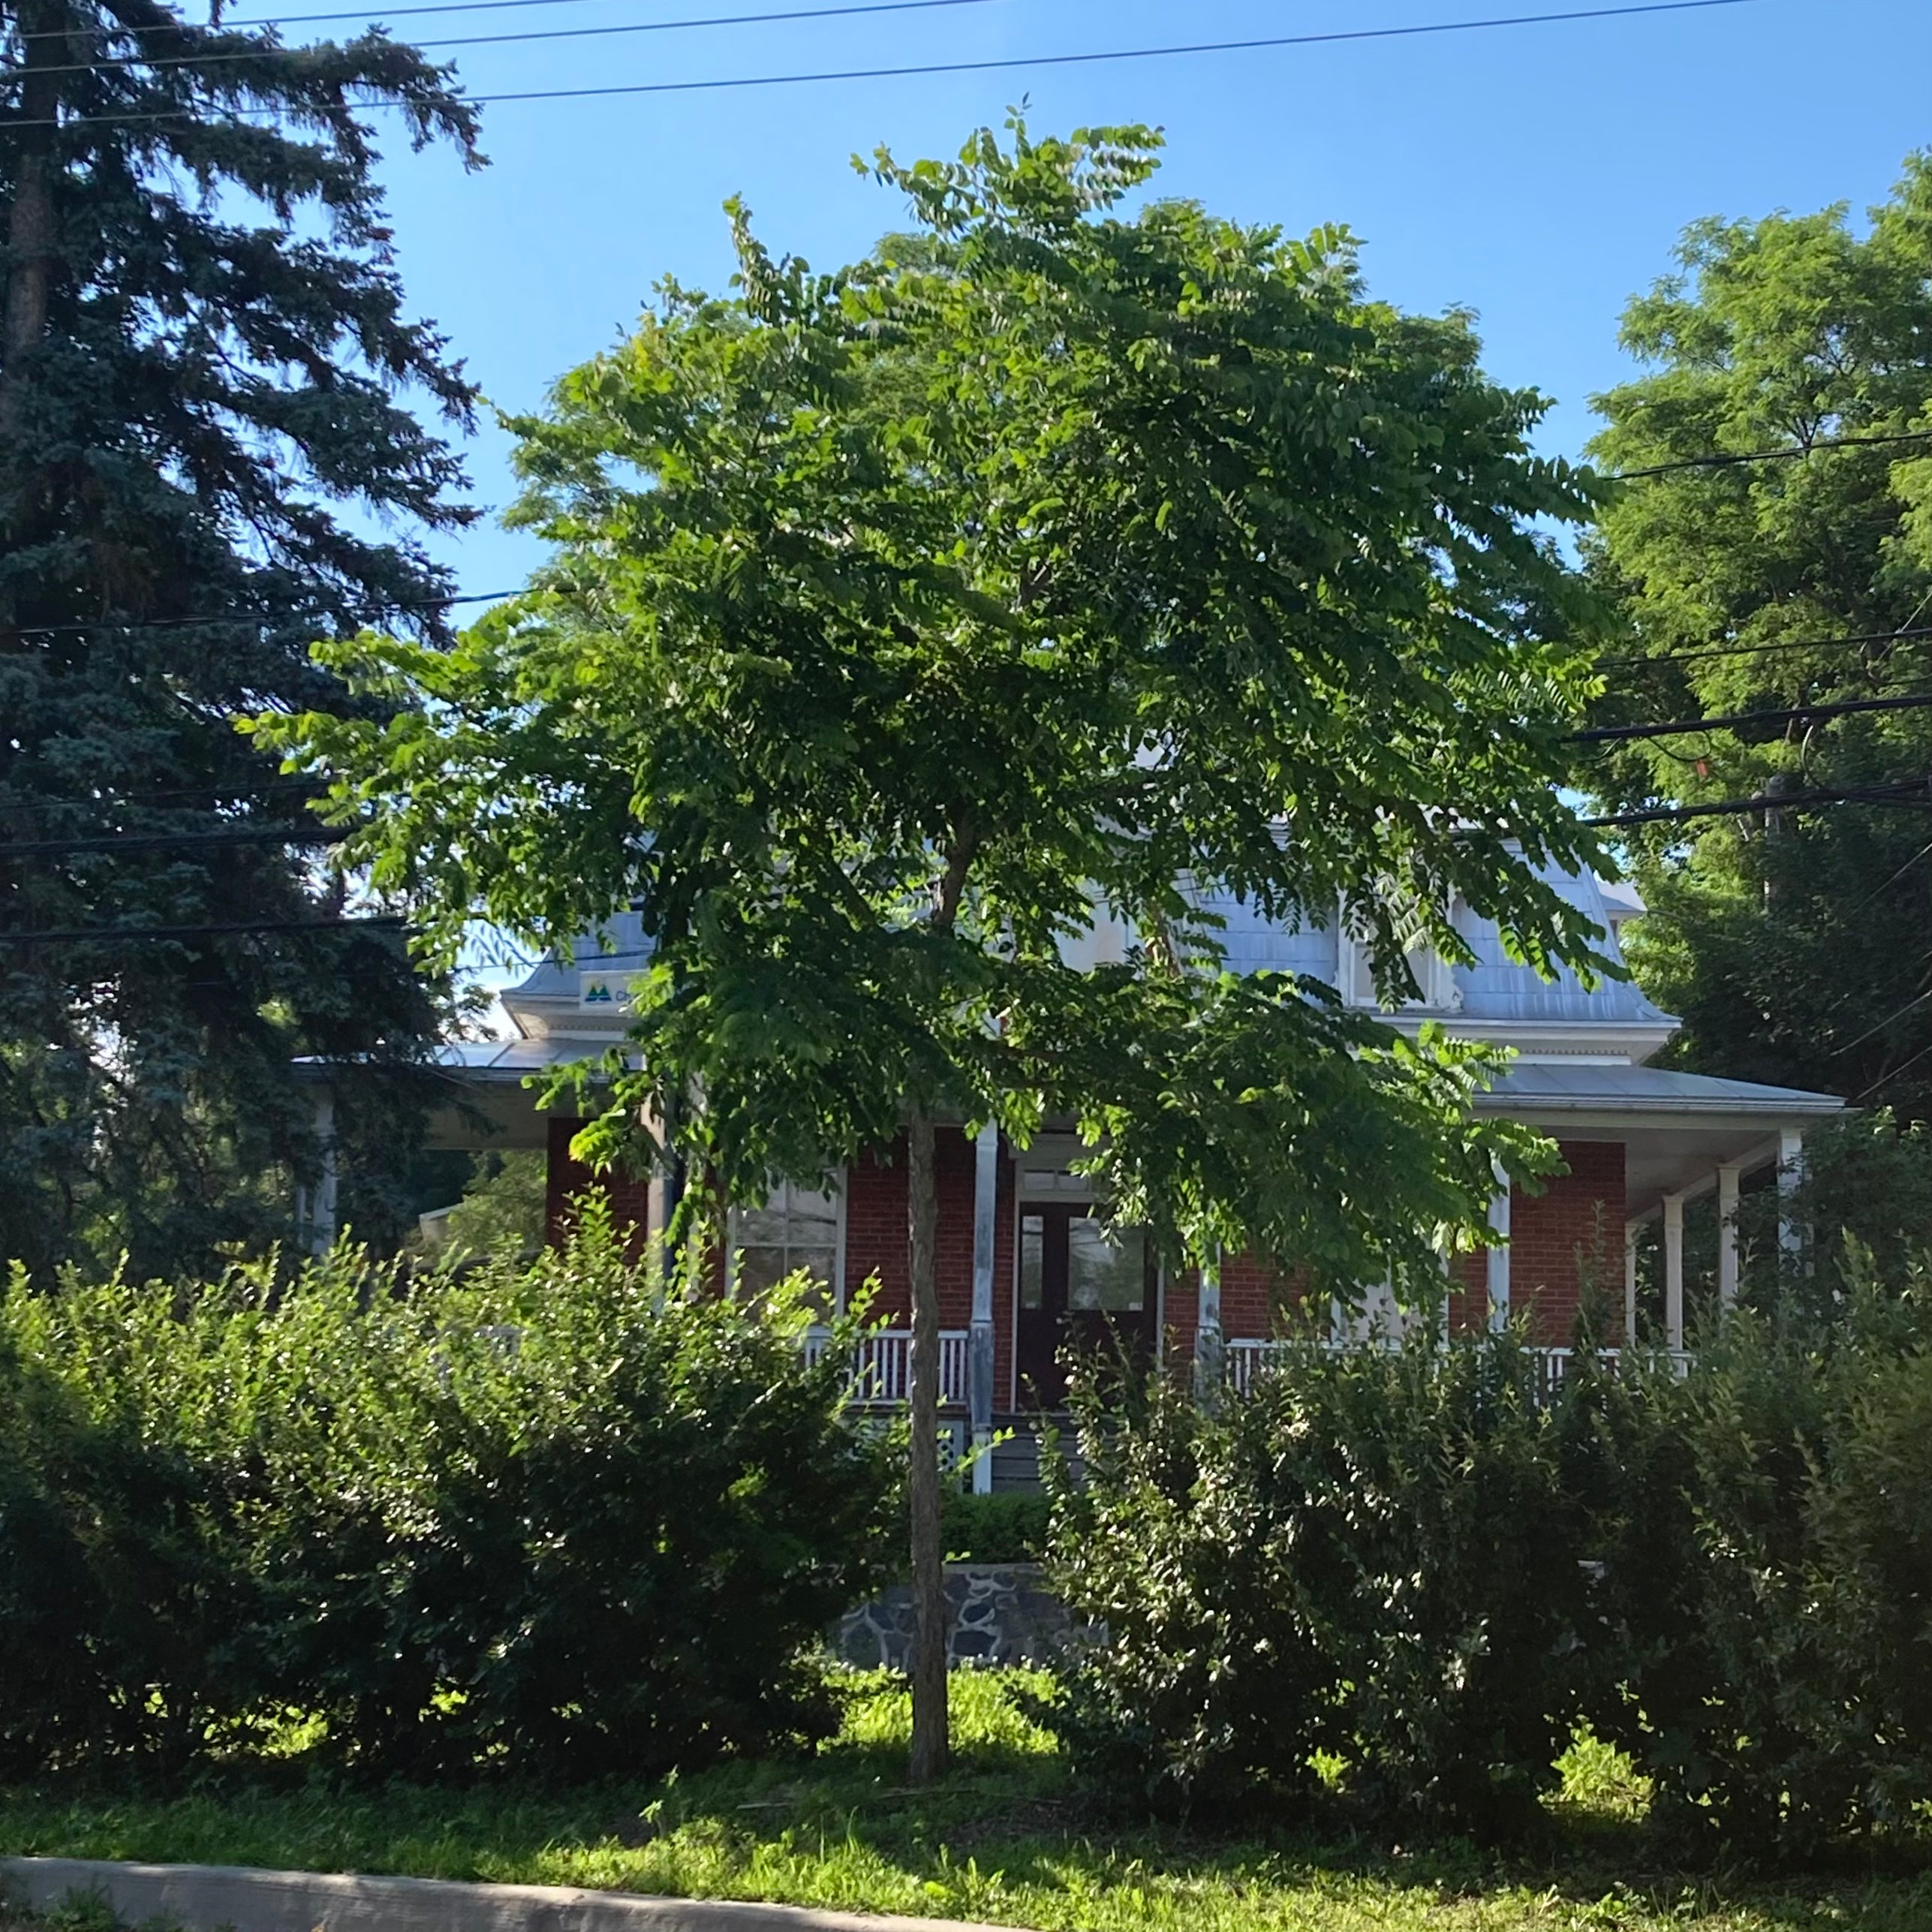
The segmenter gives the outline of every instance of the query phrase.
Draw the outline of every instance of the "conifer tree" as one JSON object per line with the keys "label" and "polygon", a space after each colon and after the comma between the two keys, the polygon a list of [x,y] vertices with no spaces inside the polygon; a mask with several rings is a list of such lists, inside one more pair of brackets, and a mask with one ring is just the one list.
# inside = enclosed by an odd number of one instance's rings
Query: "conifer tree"
{"label": "conifer tree", "polygon": [[[150,0],[21,0],[0,8],[0,1251],[44,1266],[65,1255],[129,1245],[138,1268],[188,1265],[218,1242],[284,1232],[293,1181],[317,1159],[311,1094],[290,1070],[296,1056],[322,1054],[359,1070],[338,1091],[347,1205],[373,1229],[382,1205],[356,1178],[357,1144],[379,1142],[392,1175],[410,1066],[437,1029],[438,1007],[392,932],[354,928],[214,933],[206,928],[326,922],[344,903],[312,850],[272,842],[275,828],[308,822],[305,796],[233,730],[238,712],[369,709],[310,660],[310,642],[371,623],[435,639],[450,585],[425,550],[425,534],[467,522],[461,465],[438,429],[468,423],[474,393],[433,326],[407,315],[376,176],[378,132],[452,143],[474,163],[476,122],[448,71],[378,32],[342,45],[283,46],[272,29],[195,24]],[[24,934],[137,928],[146,937],[23,940]]]}

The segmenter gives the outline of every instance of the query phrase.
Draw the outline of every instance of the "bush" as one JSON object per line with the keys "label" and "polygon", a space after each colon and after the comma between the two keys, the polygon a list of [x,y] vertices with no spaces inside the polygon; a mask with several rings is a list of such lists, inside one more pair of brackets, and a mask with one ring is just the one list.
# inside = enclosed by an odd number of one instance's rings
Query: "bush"
{"label": "bush", "polygon": [[1017,1563],[1039,1560],[1046,1547],[1050,1510],[1046,1495],[1019,1492],[983,1494],[952,1488],[943,1497],[942,1528],[943,1545],[949,1560],[984,1563]]}
{"label": "bush", "polygon": [[1735,1317],[1710,1339],[1688,1377],[1632,1399],[1621,1392],[1610,1410],[1625,1498],[1609,1565],[1611,1608],[1626,1655],[1624,1696],[1592,1712],[1597,1729],[1630,1748],[1654,1782],[1656,1816],[1675,1833],[1746,1855],[1801,1856],[1834,1837],[1907,1823],[1932,1777],[1932,1357],[1925,1344],[1923,1276],[1902,1296],[1878,1293],[1852,1249],[1852,1290],[1834,1319],[1819,1324],[1791,1306]]}
{"label": "bush", "polygon": [[891,1445],[847,1419],[838,1350],[808,1367],[796,1345],[805,1311],[781,1295],[756,1310],[697,1295],[664,1295],[624,1257],[606,1222],[592,1216],[568,1250],[411,1283],[344,1248],[282,1285],[254,1267],[203,1288],[68,1283],[45,1299],[17,1280],[0,1308],[0,1445],[14,1449],[0,1502],[0,1752],[16,1774],[96,1756],[149,1753],[179,1762],[251,1720],[292,1709],[323,1716],[330,1747],[371,1774],[447,1774],[493,1765],[540,1774],[648,1774],[821,1729],[832,1720],[808,1657],[831,1620],[881,1579],[893,1526]]}
{"label": "bush", "polygon": [[1902,1292],[1879,1293],[1854,1247],[1850,1289],[1822,1320],[1816,1290],[1765,1311],[1739,1311],[1680,1376],[1666,1360],[1627,1360],[1613,1378],[1585,1348],[1553,1400],[1539,1405],[1536,1362],[1509,1337],[1410,1341],[1397,1350],[1298,1351],[1217,1416],[1160,1387],[1109,1419],[1088,1407],[1081,1420],[1091,1486],[1081,1493],[1056,1472],[1051,1566],[1076,1611],[1105,1635],[1066,1664],[1056,1722],[1078,1762],[1117,1789],[1138,1789],[1158,1808],[1295,1807],[1314,1795],[1317,1762],[1373,1819],[1504,1835],[1529,1825],[1578,1725],[1629,1752],[1651,1789],[1654,1820],[1715,1855],[1794,1858],[1851,1834],[1922,1826],[1932,1773],[1932,1291],[1921,1268]]}
{"label": "bush", "polygon": [[1106,1631],[1068,1666],[1058,1722],[1076,1759],[1112,1783],[1130,1783],[1160,1808],[1300,1804],[1316,1790],[1317,1756],[1338,1765],[1351,1794],[1377,1814],[1497,1834],[1527,1822],[1568,1738],[1596,1642],[1582,1472],[1561,1426],[1536,1405],[1536,1364],[1509,1337],[1435,1345],[1420,1337],[1392,1351],[1294,1350],[1248,1395],[1211,1416],[1174,1389],[1157,1387],[1111,1422],[1088,1409],[1082,1421],[1090,1486],[1082,1494],[1055,1473],[1053,1571],[1077,1615]]}

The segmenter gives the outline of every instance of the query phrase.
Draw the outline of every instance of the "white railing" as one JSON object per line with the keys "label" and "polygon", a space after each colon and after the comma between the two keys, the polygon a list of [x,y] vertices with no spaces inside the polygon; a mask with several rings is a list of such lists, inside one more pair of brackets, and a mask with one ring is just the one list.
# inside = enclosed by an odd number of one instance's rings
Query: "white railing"
{"label": "white railing", "polygon": [[[1245,1393],[1278,1360],[1301,1344],[1265,1338],[1232,1338],[1223,1340],[1225,1380],[1237,1393]],[[1528,1351],[1536,1364],[1539,1397],[1546,1401],[1554,1395],[1566,1380],[1575,1351],[1569,1347],[1538,1347]],[[1663,1351],[1680,1377],[1687,1372],[1690,1358],[1687,1350]],[[1608,1348],[1598,1351],[1597,1358],[1614,1375],[1623,1353],[1619,1349]],[[1369,1344],[1325,1342],[1324,1352],[1338,1352],[1346,1347]],[[1639,1351],[1643,1358],[1650,1359],[1652,1351]]]}
{"label": "white railing", "polygon": [[[854,1398],[862,1403],[883,1405],[901,1405],[910,1399],[911,1335],[910,1329],[889,1328],[871,1332],[862,1338],[853,1355],[852,1378]],[[942,1405],[961,1407],[967,1404],[970,1338],[967,1330],[942,1330],[940,1338],[940,1399]],[[832,1338],[826,1330],[815,1328],[807,1331],[804,1346],[808,1360],[815,1362],[821,1359]]]}

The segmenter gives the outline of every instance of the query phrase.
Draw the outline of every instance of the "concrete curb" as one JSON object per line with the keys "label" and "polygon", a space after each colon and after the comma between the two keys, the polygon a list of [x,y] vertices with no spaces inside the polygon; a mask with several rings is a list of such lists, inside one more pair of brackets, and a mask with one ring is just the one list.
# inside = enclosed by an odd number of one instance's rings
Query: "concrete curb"
{"label": "concrete curb", "polygon": [[877,1916],[757,1903],[676,1899],[604,1891],[191,1865],[145,1864],[101,1860],[21,1857],[0,1858],[0,1899],[41,1912],[77,1893],[102,1894],[125,1924],[156,1921],[192,1932],[1013,1932],[928,1918]]}

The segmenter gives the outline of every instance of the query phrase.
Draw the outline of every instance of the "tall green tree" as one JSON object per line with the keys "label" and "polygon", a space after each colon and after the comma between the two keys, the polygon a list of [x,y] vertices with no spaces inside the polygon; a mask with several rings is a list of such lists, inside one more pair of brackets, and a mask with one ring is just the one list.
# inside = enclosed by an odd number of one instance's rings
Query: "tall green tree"
{"label": "tall green tree", "polygon": [[375,621],[432,639],[444,633],[433,599],[451,588],[422,537],[467,522],[459,459],[414,413],[409,392],[458,429],[470,421],[473,392],[433,327],[407,314],[378,186],[371,108],[417,144],[446,139],[474,161],[475,122],[445,71],[375,32],[345,44],[284,47],[272,29],[196,26],[153,0],[26,0],[0,7],[0,1252],[44,1266],[64,1256],[128,1244],[143,1272],[190,1267],[218,1244],[285,1232],[291,1171],[315,1164],[312,1100],[290,1076],[294,1056],[321,1053],[361,1070],[339,1090],[347,1208],[373,1233],[411,1103],[403,1072],[437,1031],[438,1006],[393,935],[321,931],[19,942],[16,934],[309,921],[339,910],[344,891],[301,851],[230,836],[304,821],[309,787],[287,782],[232,729],[238,712],[352,709],[347,690],[308,656],[311,640]]}
{"label": "tall green tree", "polygon": [[[1648,372],[1596,400],[1608,422],[1594,448],[1624,471],[1722,453],[1787,450],[1786,459],[1676,470],[1628,483],[1604,512],[1593,562],[1628,617],[1600,710],[1605,721],[1690,719],[1932,691],[1932,436],[1831,449],[1822,444],[1932,431],[1932,155],[1919,155],[1861,233],[1842,206],[1812,215],[1695,224],[1678,248],[1678,270],[1627,309],[1622,340]],[[1653,915],[1638,928],[1631,954],[1651,992],[1687,1022],[1675,1051],[1688,1067],[1834,1091],[1922,1121],[1932,1104],[1932,812],[1852,805],[1813,813],[1771,812],[1645,829],[1629,840]],[[1749,725],[1634,744],[1585,761],[1578,781],[1607,803],[1626,809],[1924,778],[1932,800],[1932,711],[1899,710]]]}
{"label": "tall green tree", "polygon": [[[1010,144],[982,131],[952,164],[877,158],[876,176],[908,199],[917,230],[832,275],[766,253],[736,208],[737,293],[720,299],[670,286],[630,342],[564,378],[548,417],[521,424],[525,521],[555,546],[535,585],[444,652],[371,637],[327,658],[402,709],[387,725],[315,717],[274,727],[302,767],[328,772],[377,879],[422,900],[447,952],[472,915],[554,942],[634,905],[655,952],[636,984],[630,1066],[612,1064],[585,1148],[615,1159],[673,1118],[683,1153],[739,1199],[904,1138],[913,1304],[912,1549],[919,1605],[913,1770],[932,1776],[946,1755],[937,1437],[934,1135],[991,1120],[1023,1142],[1051,1118],[1076,1121],[1124,1218],[1147,1225],[1175,1260],[1250,1245],[1294,1259],[1341,1292],[1380,1277],[1440,1285],[1439,1235],[1480,1238],[1496,1160],[1533,1167],[1542,1143],[1468,1110],[1483,1056],[1429,1035],[1414,1045],[1290,975],[1227,973],[1208,899],[1230,892],[1289,923],[1357,910],[1392,994],[1417,933],[1465,957],[1446,914],[1457,892],[1539,964],[1587,957],[1593,930],[1538,880],[1538,864],[1587,865],[1591,846],[1554,795],[1560,728],[1587,689],[1568,635],[1587,614],[1578,585],[1533,525],[1585,514],[1586,482],[1527,451],[1542,399],[1486,381],[1465,320],[1410,318],[1366,298],[1344,231],[1295,241],[1171,201],[1120,209],[1155,173],[1157,137],[1136,128],[1036,141],[1016,122]],[[1124,963],[1079,971],[1064,952],[1100,906],[1133,934]]]}

